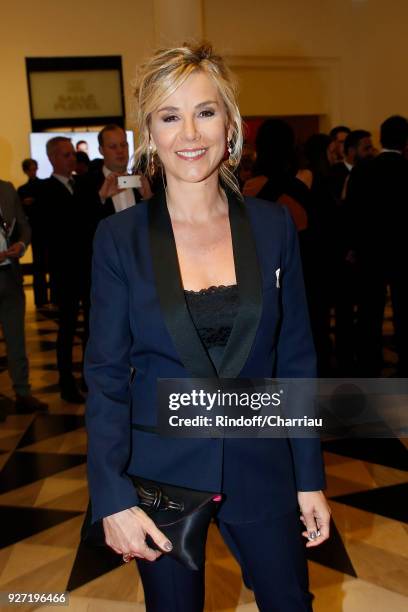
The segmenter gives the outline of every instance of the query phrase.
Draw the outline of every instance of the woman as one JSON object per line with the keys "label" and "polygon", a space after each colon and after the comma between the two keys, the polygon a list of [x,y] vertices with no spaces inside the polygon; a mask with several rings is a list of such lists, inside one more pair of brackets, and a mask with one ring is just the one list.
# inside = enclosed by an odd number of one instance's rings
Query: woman
{"label": "woman", "polygon": [[256,138],[256,159],[253,170],[253,177],[246,182],[243,188],[244,195],[281,203],[287,206],[300,233],[308,227],[307,211],[309,202],[309,191],[302,181],[296,176],[297,166],[295,144],[295,135],[290,125],[281,119],[268,119],[259,127]]}
{"label": "woman", "polygon": [[[150,200],[100,222],[94,244],[91,335],[87,351],[86,374],[89,391],[86,417],[88,432],[88,474],[94,521],[102,518],[107,544],[126,560],[136,557],[145,592],[147,612],[198,612],[204,608],[204,572],[188,570],[165,553],[173,546],[138,505],[138,498],[128,475],[133,474],[160,482],[205,491],[221,491],[224,499],[216,516],[220,530],[240,565],[261,611],[310,610],[306,563],[299,530],[299,503],[309,546],[316,546],[329,536],[329,510],[323,494],[324,479],[319,442],[311,439],[169,439],[147,430],[157,422],[156,387],[158,378],[313,377],[314,355],[308,321],[295,228],[284,208],[253,199],[242,201],[231,170],[239,161],[242,140],[241,121],[229,72],[221,59],[206,45],[158,51],[142,70],[138,89],[140,145],[136,155],[147,155],[152,172],[159,163],[167,186]],[[152,550],[146,543],[149,534],[161,551]]]}

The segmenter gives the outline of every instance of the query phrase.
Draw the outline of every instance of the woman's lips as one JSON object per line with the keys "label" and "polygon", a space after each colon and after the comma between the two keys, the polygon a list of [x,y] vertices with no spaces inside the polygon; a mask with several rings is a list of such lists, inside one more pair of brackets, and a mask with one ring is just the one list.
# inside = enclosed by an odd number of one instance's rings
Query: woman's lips
{"label": "woman's lips", "polygon": [[184,150],[176,151],[176,155],[180,158],[189,161],[195,161],[203,157],[205,154],[207,150],[206,148],[199,148],[201,149],[188,150]]}

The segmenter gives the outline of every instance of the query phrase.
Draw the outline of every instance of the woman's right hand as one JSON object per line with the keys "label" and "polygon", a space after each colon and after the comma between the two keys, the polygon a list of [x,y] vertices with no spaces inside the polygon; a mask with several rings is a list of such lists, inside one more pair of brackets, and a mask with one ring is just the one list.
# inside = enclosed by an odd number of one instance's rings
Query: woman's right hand
{"label": "woman's right hand", "polygon": [[138,506],[133,507],[103,518],[103,524],[106,544],[117,553],[124,556],[124,560],[128,560],[133,557],[137,557],[145,560],[154,561],[163,554],[162,552],[150,548],[146,542],[146,535],[149,535],[158,547],[164,552],[170,552],[172,548],[172,544],[168,539],[157,527],[151,518]]}

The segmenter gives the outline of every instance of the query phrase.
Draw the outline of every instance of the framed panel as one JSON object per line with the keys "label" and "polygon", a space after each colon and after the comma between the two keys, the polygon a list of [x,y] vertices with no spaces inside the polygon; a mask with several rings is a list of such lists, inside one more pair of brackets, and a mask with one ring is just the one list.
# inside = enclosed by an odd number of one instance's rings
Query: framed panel
{"label": "framed panel", "polygon": [[114,123],[124,126],[124,114],[125,116],[123,89],[122,63],[120,56],[102,56],[98,57],[38,58],[26,58],[26,65],[30,104],[32,131],[36,132],[54,128],[99,125]]}

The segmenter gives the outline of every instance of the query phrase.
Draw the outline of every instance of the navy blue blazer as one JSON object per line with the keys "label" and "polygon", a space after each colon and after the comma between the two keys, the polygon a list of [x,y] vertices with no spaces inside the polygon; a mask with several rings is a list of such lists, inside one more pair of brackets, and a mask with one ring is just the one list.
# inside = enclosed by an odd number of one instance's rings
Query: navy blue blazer
{"label": "navy blue blazer", "polygon": [[[85,375],[89,390],[86,412],[88,439],[88,475],[93,521],[136,505],[139,499],[127,474],[206,491],[224,492],[225,501],[218,512],[221,519],[231,522],[250,522],[261,518],[267,512],[271,515],[281,515],[297,508],[296,491],[320,490],[325,486],[320,441],[316,439],[175,439],[161,437],[156,433],[132,428],[132,424],[151,426],[156,425],[157,379],[199,377],[242,378],[311,378],[315,376],[315,356],[307,310],[296,229],[286,207],[252,198],[242,201],[231,194],[227,195],[240,306],[217,374],[201,342],[188,311],[179,272],[175,241],[163,191],[151,199],[101,221],[94,240],[90,333],[85,362]],[[276,269],[280,269],[280,283],[276,278]]]}

